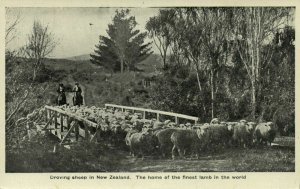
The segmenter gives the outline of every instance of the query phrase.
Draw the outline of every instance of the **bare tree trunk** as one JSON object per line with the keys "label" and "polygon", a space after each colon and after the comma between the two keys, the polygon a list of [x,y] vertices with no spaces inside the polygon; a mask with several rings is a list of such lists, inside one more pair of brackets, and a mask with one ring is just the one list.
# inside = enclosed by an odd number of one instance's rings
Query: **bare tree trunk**
{"label": "bare tree trunk", "polygon": [[37,71],[35,67],[33,70],[33,81],[35,81],[36,77],[36,73]]}
{"label": "bare tree trunk", "polygon": [[167,51],[167,47],[164,51],[163,58],[163,65],[164,63],[163,68],[166,68],[166,60],[167,54],[166,56]]}
{"label": "bare tree trunk", "polygon": [[200,94],[202,90],[201,86],[201,83],[199,77],[199,70],[197,62],[195,65],[196,67],[196,73],[197,79],[199,90]]}
{"label": "bare tree trunk", "polygon": [[164,55],[163,60],[163,68],[166,68],[166,55]]}
{"label": "bare tree trunk", "polygon": [[253,80],[251,81],[252,93],[252,110],[251,115],[253,120],[255,120],[256,108],[256,90],[255,81]]}

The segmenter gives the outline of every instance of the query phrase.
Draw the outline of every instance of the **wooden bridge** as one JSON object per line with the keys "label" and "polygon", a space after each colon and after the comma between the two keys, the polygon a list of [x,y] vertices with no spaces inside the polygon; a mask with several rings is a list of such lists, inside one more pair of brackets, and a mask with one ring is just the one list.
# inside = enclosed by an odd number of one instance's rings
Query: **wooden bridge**
{"label": "wooden bridge", "polygon": [[[59,145],[70,145],[79,141],[93,142],[97,140],[97,137],[100,132],[100,126],[96,123],[69,112],[64,111],[58,108],[50,106],[45,106],[46,111],[45,120],[46,124],[43,130],[48,130],[60,140]],[[119,109],[122,111],[126,111],[139,112],[143,114],[143,119],[147,119],[147,114],[150,113],[155,114],[157,120],[160,120],[161,116],[167,116],[175,118],[175,123],[178,123],[182,119],[194,122],[195,124],[199,119],[196,117],[180,114],[169,112],[140,108],[110,104],[105,104],[105,108],[110,109]]]}

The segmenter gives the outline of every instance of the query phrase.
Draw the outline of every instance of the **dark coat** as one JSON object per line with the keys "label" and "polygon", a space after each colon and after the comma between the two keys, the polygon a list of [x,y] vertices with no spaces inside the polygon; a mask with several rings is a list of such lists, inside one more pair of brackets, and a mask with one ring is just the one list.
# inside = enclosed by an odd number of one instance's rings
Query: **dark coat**
{"label": "dark coat", "polygon": [[59,87],[57,90],[58,95],[57,100],[57,105],[62,106],[60,105],[65,105],[66,103],[66,98],[65,91],[64,87],[59,88],[61,87]]}
{"label": "dark coat", "polygon": [[79,86],[76,88],[75,86],[73,89],[74,95],[73,100],[73,104],[74,106],[79,105],[77,106],[83,105],[83,98],[81,94],[82,92],[81,88]]}

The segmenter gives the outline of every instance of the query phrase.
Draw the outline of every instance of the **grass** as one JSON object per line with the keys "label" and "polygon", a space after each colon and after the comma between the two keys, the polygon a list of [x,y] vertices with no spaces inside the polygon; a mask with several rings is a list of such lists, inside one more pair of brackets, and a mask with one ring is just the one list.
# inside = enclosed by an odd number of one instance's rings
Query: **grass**
{"label": "grass", "polygon": [[151,158],[143,160],[140,159],[130,160],[126,163],[122,169],[122,171],[155,172],[286,172],[295,171],[295,155],[293,151],[287,150],[282,150],[274,149],[267,147],[269,148],[253,149],[227,149],[226,151],[212,155],[207,155],[203,154],[199,160],[195,159],[181,159],[177,160],[165,159],[157,159],[153,160]]}
{"label": "grass", "polygon": [[[6,165],[6,172],[295,172],[295,151],[289,148],[275,148],[268,146],[249,149],[237,148],[224,149],[218,152],[214,152],[203,153],[198,160],[194,157],[190,158],[172,160],[171,158],[164,159],[154,156],[148,156],[143,159],[130,156],[128,150],[122,149],[101,144],[86,144],[80,143],[70,150],[63,148],[55,154],[51,153],[53,146],[47,144],[47,148],[34,142],[28,151],[28,149],[18,154],[8,154]],[[285,140],[283,138],[279,140]]]}
{"label": "grass", "polygon": [[[53,97],[55,103],[56,92],[56,88],[59,82],[64,84],[64,85],[72,88],[76,81],[79,82],[85,94],[85,104],[89,106],[96,106],[103,107],[105,103],[112,103],[121,104],[127,94],[135,92],[135,87],[136,89],[138,83],[142,81],[146,74],[151,74],[154,70],[153,65],[158,65],[155,67],[159,67],[159,62],[155,61],[159,58],[158,55],[152,55],[138,65],[139,69],[145,70],[141,73],[129,71],[131,72],[118,73],[110,74],[109,71],[100,66],[92,64],[89,60],[81,60],[75,61],[64,59],[46,59],[45,64],[48,70],[53,71],[54,75],[51,79],[46,82],[51,85],[49,92]],[[132,100],[138,105],[145,102],[144,96],[139,94],[135,94],[131,96],[135,99]],[[68,103],[72,104],[68,97],[67,102]]]}
{"label": "grass", "polygon": [[276,143],[282,146],[296,147],[295,146],[295,137],[276,137],[274,141],[274,143]]}

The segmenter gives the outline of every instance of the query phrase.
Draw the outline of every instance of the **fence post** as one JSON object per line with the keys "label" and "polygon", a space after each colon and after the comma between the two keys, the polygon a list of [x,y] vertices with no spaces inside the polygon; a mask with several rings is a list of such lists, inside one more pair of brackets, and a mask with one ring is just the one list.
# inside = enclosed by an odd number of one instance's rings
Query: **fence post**
{"label": "fence post", "polygon": [[143,119],[146,119],[146,111],[143,111]]}
{"label": "fence post", "polygon": [[175,123],[178,124],[178,117],[175,117]]}
{"label": "fence post", "polygon": [[160,115],[161,114],[157,113],[157,121],[161,121],[159,119]]}

